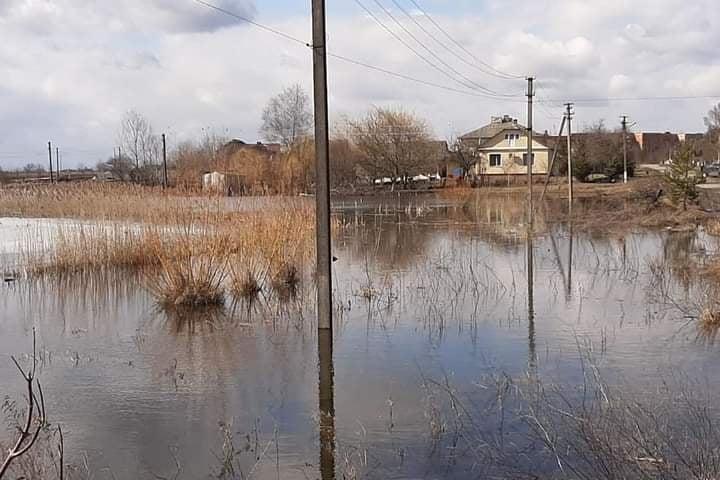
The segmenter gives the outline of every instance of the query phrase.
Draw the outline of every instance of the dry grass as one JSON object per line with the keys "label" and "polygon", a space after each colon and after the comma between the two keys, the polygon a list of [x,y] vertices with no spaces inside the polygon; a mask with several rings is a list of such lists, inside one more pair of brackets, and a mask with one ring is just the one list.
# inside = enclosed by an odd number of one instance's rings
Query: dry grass
{"label": "dry grass", "polygon": [[236,299],[251,299],[264,290],[293,291],[308,271],[314,258],[314,212],[309,202],[291,199],[266,203],[261,210],[252,205],[242,211],[217,199],[181,197],[142,187],[93,184],[84,189],[58,189],[59,202],[48,207],[32,207],[38,199],[54,193],[51,188],[27,189],[1,197],[0,207],[6,210],[13,204],[20,214],[97,219],[93,221],[66,221],[31,232],[20,246],[20,260],[29,276],[59,275],[111,269],[127,269],[143,272],[145,284],[161,305],[179,307],[216,305],[224,303],[226,292]]}
{"label": "dry grass", "polygon": [[105,269],[155,267],[160,260],[152,254],[154,245],[160,242],[163,232],[158,226],[121,223],[102,223],[96,224],[76,223],[62,223],[57,225],[49,232],[38,229],[20,245],[20,261],[26,268],[26,273],[35,276],[54,274],[76,273],[85,271]]}
{"label": "dry grass", "polygon": [[177,206],[185,201],[188,206],[193,205],[192,199],[183,191],[174,189],[164,190],[158,187],[150,187],[125,183],[107,183],[85,182],[53,185],[37,185],[17,187],[8,187],[0,189],[0,216],[13,216],[31,218],[67,218],[101,220],[136,221],[174,217]]}
{"label": "dry grass", "polygon": [[698,320],[698,336],[709,343],[714,343],[718,333],[720,330],[720,311],[709,309],[711,308],[704,308]]}

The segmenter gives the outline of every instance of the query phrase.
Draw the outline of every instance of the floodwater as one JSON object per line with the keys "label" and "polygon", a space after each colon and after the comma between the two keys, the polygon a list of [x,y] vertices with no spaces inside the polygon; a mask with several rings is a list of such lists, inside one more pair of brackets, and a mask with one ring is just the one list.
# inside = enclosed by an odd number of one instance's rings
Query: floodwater
{"label": "floodwater", "polygon": [[[711,257],[718,249],[718,241],[702,232],[674,233],[664,231],[588,235],[538,217],[533,241],[526,241],[523,202],[510,196],[487,197],[469,205],[422,195],[409,200],[337,202],[333,209],[346,225],[334,248],[335,327],[332,339],[318,336],[310,299],[315,294],[307,284],[298,299],[285,305],[168,316],[157,310],[140,277],[114,275],[69,277],[58,280],[5,282],[0,293],[0,380],[4,394],[20,397],[22,384],[9,355],[28,360],[33,329],[37,331],[41,378],[51,423],[64,426],[66,462],[87,466],[95,479],[186,478],[482,478],[482,468],[456,432],[449,402],[435,386],[442,386],[472,411],[490,396],[487,381],[499,374],[520,378],[528,372],[572,390],[582,381],[581,356],[589,351],[610,384],[625,385],[640,394],[654,391],[672,370],[712,383],[719,378],[720,346],[698,340],[692,320],[676,306],[691,301],[697,289],[677,266]],[[670,273],[664,289],[658,285],[657,270],[665,266]],[[234,470],[222,469],[225,458],[231,458]],[[318,369],[318,340],[324,358]],[[532,252],[532,268],[528,269],[528,246]]]}

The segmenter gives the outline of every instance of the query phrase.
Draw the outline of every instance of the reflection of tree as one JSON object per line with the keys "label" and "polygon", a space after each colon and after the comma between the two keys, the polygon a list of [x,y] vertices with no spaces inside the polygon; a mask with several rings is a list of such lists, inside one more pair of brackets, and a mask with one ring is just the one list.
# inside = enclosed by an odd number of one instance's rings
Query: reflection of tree
{"label": "reflection of tree", "polygon": [[426,253],[429,244],[436,231],[432,226],[426,223],[410,222],[406,213],[397,212],[392,215],[377,217],[373,219],[367,219],[364,227],[350,238],[350,250],[353,256],[359,259],[372,259],[373,263],[381,267],[396,269],[409,267],[416,261],[418,257]]}
{"label": "reflection of tree", "polygon": [[692,257],[697,250],[697,245],[698,239],[697,232],[677,232],[668,234],[663,241],[662,254],[663,263],[668,266],[676,281],[677,281],[686,293],[692,287],[695,265]]}
{"label": "reflection of tree", "polygon": [[[356,263],[368,260],[382,268],[399,269],[407,268],[422,259],[433,255],[432,247],[443,236],[457,236],[477,239],[508,251],[516,251],[523,246],[525,238],[525,215],[526,203],[524,194],[496,195],[478,194],[461,203],[429,207],[397,202],[394,206],[384,205],[367,213],[348,212],[343,221],[346,225],[359,222],[357,215],[363,220],[356,229],[345,230],[347,236],[343,238]],[[535,222],[536,231],[545,231],[546,223],[542,212],[538,212]]]}

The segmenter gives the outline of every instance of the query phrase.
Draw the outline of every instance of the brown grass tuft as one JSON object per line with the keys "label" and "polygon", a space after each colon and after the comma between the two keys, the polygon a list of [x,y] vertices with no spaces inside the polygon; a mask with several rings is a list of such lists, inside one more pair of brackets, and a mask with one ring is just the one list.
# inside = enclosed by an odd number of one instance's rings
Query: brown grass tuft
{"label": "brown grass tuft", "polygon": [[717,335],[720,330],[720,311],[708,308],[704,308],[698,320],[698,337],[711,345],[715,342]]}

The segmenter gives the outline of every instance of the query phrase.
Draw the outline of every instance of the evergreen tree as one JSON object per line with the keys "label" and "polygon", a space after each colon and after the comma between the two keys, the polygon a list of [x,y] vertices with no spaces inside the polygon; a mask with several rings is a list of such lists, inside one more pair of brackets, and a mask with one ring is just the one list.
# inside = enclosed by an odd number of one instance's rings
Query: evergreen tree
{"label": "evergreen tree", "polygon": [[676,204],[681,204],[683,209],[686,210],[688,202],[694,201],[698,197],[697,184],[700,183],[701,178],[700,174],[693,161],[694,157],[693,146],[688,143],[683,143],[676,152],[666,176],[666,181],[669,187],[671,197]]}

